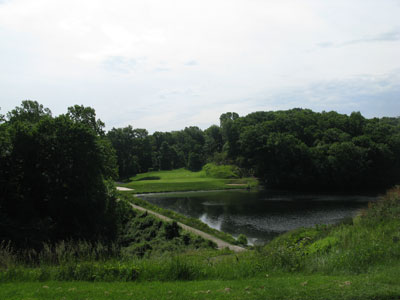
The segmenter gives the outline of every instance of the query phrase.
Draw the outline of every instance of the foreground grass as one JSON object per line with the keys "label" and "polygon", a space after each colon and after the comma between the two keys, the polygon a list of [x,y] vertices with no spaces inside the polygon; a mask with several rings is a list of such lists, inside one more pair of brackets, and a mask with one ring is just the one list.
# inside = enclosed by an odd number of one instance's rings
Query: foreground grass
{"label": "foreground grass", "polygon": [[143,173],[130,178],[130,182],[125,184],[117,184],[120,186],[126,187],[134,189],[134,193],[150,193],[163,192],[186,191],[213,190],[234,189],[241,189],[249,187],[255,187],[259,184],[255,178],[228,179],[216,178],[208,176],[204,170],[196,172],[192,172],[185,169],[176,169],[178,170],[164,171],[158,171]]}
{"label": "foreground grass", "polygon": [[0,299],[14,300],[25,299],[130,299],[316,299],[398,299],[400,294],[400,272],[398,266],[384,268],[371,274],[334,276],[293,274],[273,275],[267,275],[245,280],[230,280],[224,281],[220,280],[159,282],[126,283],[116,282],[109,283],[103,282],[92,283],[88,282],[54,282],[56,281],[7,283],[0,284]]}

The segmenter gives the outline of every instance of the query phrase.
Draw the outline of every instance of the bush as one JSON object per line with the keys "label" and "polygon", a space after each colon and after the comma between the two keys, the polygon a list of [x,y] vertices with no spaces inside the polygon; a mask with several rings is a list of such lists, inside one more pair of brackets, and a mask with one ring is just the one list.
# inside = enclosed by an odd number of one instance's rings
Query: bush
{"label": "bush", "polygon": [[166,240],[170,240],[176,237],[179,237],[180,235],[179,230],[180,232],[180,228],[178,225],[176,221],[174,221],[170,223],[166,223],[164,226]]}
{"label": "bush", "polygon": [[240,234],[237,239],[237,242],[242,245],[247,245],[248,243],[247,237],[243,234]]}
{"label": "bush", "polygon": [[231,165],[216,165],[212,163],[207,163],[203,168],[203,169],[208,177],[218,178],[225,179],[230,179],[239,178],[240,176],[240,171],[238,167]]}

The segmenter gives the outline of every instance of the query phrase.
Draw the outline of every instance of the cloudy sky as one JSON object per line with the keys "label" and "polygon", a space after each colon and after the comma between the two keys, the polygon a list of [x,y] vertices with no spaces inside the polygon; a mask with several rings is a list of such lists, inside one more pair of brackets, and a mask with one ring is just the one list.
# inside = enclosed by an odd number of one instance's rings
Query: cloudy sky
{"label": "cloudy sky", "polygon": [[52,110],[54,115],[65,113],[69,105],[81,104],[95,108],[99,118],[105,122],[108,129],[130,125],[136,128],[147,128],[150,132],[182,129],[186,126],[194,125],[204,128],[218,122],[219,114],[232,110],[242,115],[255,111],[286,109],[297,107],[345,113],[359,111],[367,117],[400,116],[400,0],[179,0],[0,0],[0,107],[3,114],[21,103],[23,99],[36,100]]}

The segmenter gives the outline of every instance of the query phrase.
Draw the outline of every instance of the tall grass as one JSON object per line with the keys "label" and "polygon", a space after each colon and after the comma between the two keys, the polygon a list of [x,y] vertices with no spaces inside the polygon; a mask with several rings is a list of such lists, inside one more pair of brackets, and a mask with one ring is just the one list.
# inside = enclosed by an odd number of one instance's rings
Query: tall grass
{"label": "tall grass", "polygon": [[276,270],[311,272],[322,272],[327,274],[340,273],[348,273],[357,274],[368,271],[372,267],[382,264],[399,263],[400,257],[400,187],[396,187],[375,203],[371,203],[368,208],[351,222],[347,221],[337,225],[315,227],[317,228],[295,230],[278,237],[263,249],[266,256],[271,257],[268,261],[269,268]]}
{"label": "tall grass", "polygon": [[17,261],[17,256],[14,250],[11,245],[11,242],[1,241],[0,244],[0,270],[5,269],[7,269],[14,266]]}
{"label": "tall grass", "polygon": [[9,242],[2,241],[0,244],[0,268],[5,269],[16,264],[31,266],[44,265],[42,264],[50,265],[61,264],[69,262],[96,261],[105,261],[111,258],[118,258],[120,255],[120,249],[117,244],[105,245],[100,242],[92,243],[85,241],[61,241],[55,244],[43,243],[41,250],[29,249],[25,249],[17,250],[13,248]]}
{"label": "tall grass", "polygon": [[[32,256],[27,257],[28,251],[18,252],[6,245],[2,248],[1,253],[10,258],[8,265],[0,270],[0,282],[15,281],[38,281],[57,280],[66,281],[73,280],[96,281],[162,281],[185,280],[216,279],[236,279],[254,276],[258,270],[254,268],[255,252],[240,257],[228,250],[219,251],[215,250],[192,250],[186,253],[176,254],[167,253],[149,258],[129,257],[120,256],[118,252],[114,253],[114,257],[108,256],[110,253],[97,245],[91,245],[85,242],[73,243],[64,242],[52,247],[44,247],[34,258],[34,262],[27,262]],[[70,249],[72,253],[64,253]]]}

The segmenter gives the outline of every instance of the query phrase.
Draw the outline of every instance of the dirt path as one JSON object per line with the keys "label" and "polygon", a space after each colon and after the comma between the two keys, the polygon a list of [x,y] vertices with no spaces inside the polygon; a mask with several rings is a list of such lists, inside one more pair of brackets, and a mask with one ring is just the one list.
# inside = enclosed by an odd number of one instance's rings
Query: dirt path
{"label": "dirt path", "polygon": [[[204,238],[208,240],[210,240],[216,243],[218,248],[219,249],[223,249],[227,247],[231,250],[238,252],[245,251],[246,249],[242,247],[234,245],[231,244],[224,241],[204,232],[194,228],[186,225],[179,222],[177,222],[178,225],[185,230],[191,232]],[[131,203],[132,207],[135,209],[142,211],[147,211],[148,213],[153,215],[161,219],[169,222],[174,221],[170,218],[162,215],[150,210],[144,208],[133,204]]]}

